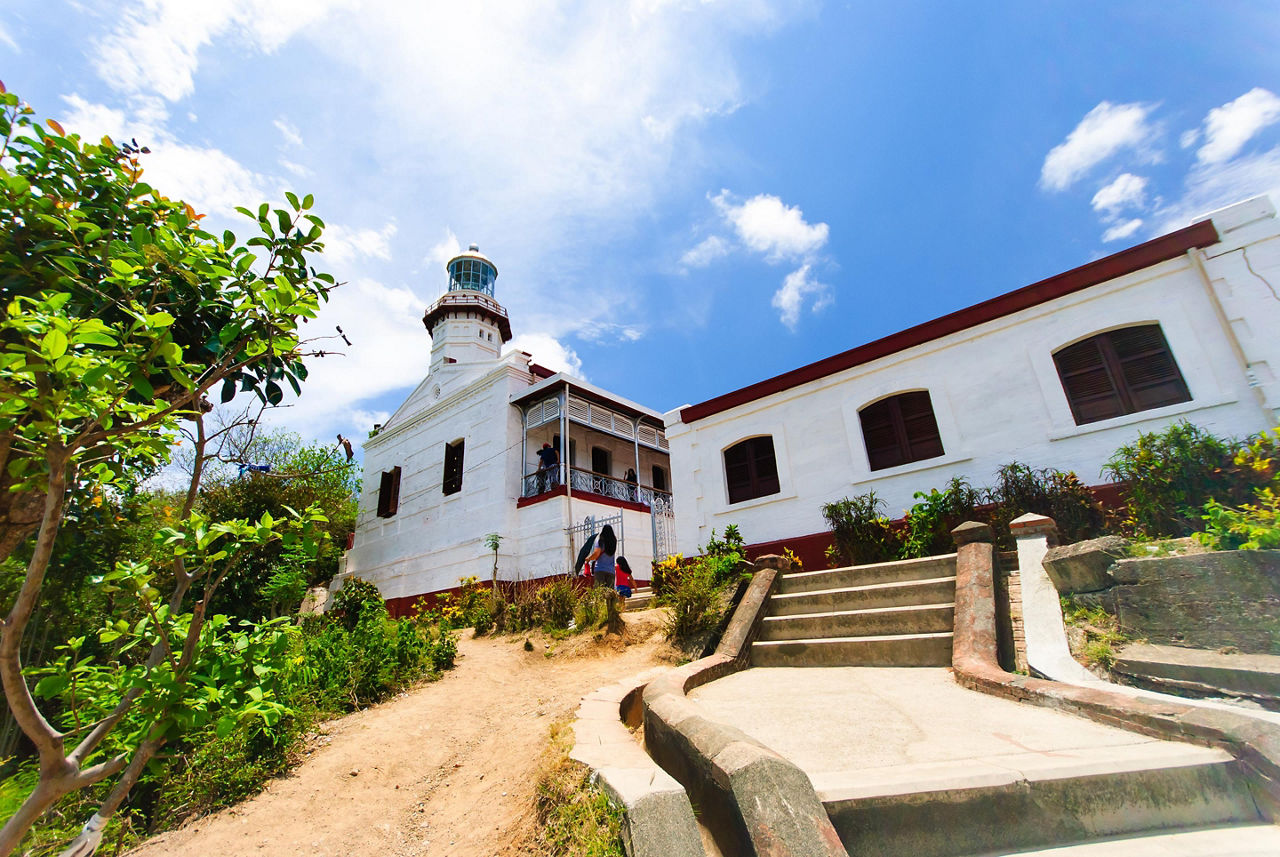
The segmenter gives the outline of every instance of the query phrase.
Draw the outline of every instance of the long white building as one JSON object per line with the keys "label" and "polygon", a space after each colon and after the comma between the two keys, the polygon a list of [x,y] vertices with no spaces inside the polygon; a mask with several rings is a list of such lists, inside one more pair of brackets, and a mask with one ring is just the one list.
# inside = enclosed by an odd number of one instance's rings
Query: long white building
{"label": "long white building", "polygon": [[[512,334],[507,312],[494,297],[497,267],[474,246],[448,262],[449,290],[426,311],[423,322],[432,340],[428,376],[364,445],[365,469],[354,540],[333,590],[353,575],[375,583],[395,615],[405,614],[417,599],[457,588],[461,579],[473,575],[488,583],[493,559],[485,538],[493,532],[502,537],[498,558],[500,581],[527,581],[569,571],[583,536],[609,521],[620,538],[620,552],[644,578],[656,548],[664,553],[674,538],[667,443],[660,414],[573,377],[548,371],[522,352],[500,353]],[[561,464],[553,471],[539,470],[537,452],[546,443],[561,451]]]}
{"label": "long white building", "polygon": [[1184,419],[1222,435],[1241,437],[1276,425],[1280,400],[1280,222],[1270,199],[1262,196],[1221,210],[1201,222],[1037,283],[721,396],[664,414],[673,468],[678,548],[689,554],[728,524],[736,524],[759,551],[788,545],[813,557],[830,538],[819,507],[826,502],[875,489],[894,518],[911,505],[913,492],[942,486],[953,476],[966,476],[977,485],[991,481],[998,466],[1011,461],[1075,471],[1087,485],[1101,482],[1101,467],[1115,450],[1138,435]]}

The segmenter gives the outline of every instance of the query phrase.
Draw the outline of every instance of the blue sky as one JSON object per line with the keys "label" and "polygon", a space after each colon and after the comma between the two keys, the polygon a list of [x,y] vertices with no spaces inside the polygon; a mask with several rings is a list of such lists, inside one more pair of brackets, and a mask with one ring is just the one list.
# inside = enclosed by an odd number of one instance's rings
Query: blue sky
{"label": "blue sky", "polygon": [[10,0],[0,10],[0,80],[71,131],[136,139],[152,148],[147,179],[209,214],[210,225],[237,228],[232,208],[308,191],[331,228],[323,266],[346,282],[315,327],[320,335],[341,324],[354,343],[345,356],[319,362],[300,400],[274,418],[309,437],[364,436],[425,374],[430,346],[420,315],[444,287],[443,260],[473,241],[498,264],[497,298],[509,309],[519,345],[540,360],[661,411],[712,397],[1128,247],[1233,201],[1269,191],[1280,200],[1280,18],[1271,3],[821,3],[808,0],[376,3],[342,0],[145,0],[131,4]]}

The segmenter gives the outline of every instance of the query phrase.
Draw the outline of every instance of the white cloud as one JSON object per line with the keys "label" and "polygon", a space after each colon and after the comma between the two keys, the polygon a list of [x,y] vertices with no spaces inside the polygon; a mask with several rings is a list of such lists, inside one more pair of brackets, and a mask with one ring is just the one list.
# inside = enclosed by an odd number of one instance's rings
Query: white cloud
{"label": "white cloud", "polygon": [[1041,187],[1053,191],[1065,190],[1094,167],[1122,150],[1131,149],[1144,154],[1158,133],[1158,128],[1148,123],[1148,117],[1156,105],[1133,103],[1116,105],[1104,100],[1090,111],[1064,141],[1050,150],[1043,164],[1040,182]]}
{"label": "white cloud", "polygon": [[1224,206],[1262,194],[1269,194],[1273,200],[1280,199],[1280,145],[1269,150],[1250,156],[1236,158],[1221,164],[1201,164],[1192,169],[1185,180],[1181,196],[1175,200],[1157,208],[1153,234],[1159,234],[1187,225]]}
{"label": "white cloud", "polygon": [[1129,237],[1133,234],[1143,225],[1144,221],[1140,218],[1135,218],[1117,224],[1108,229],[1104,234],[1102,239],[1104,243],[1118,240]]}
{"label": "white cloud", "polygon": [[339,353],[306,360],[309,372],[302,396],[291,402],[291,407],[280,412],[276,418],[308,436],[327,437],[339,431],[363,438],[374,420],[352,414],[370,410],[367,402],[395,390],[408,388],[420,382],[429,364],[431,341],[420,320],[427,302],[408,288],[387,285],[367,277],[356,277],[330,293],[330,300],[322,306],[317,318],[303,327],[302,338],[336,337],[335,326],[340,325],[352,344],[348,347],[340,338],[314,339],[308,348]]}
{"label": "white cloud", "polygon": [[18,44],[10,33],[5,23],[0,20],[0,43],[6,45],[16,53],[22,53]]}
{"label": "white cloud", "polygon": [[278,162],[280,166],[298,178],[309,178],[315,174],[311,169],[287,159],[281,158]]}
{"label": "white cloud", "polygon": [[1094,196],[1091,203],[1094,210],[1114,217],[1123,208],[1141,207],[1144,203],[1145,191],[1149,180],[1129,173],[1123,173],[1110,183],[1100,189]]}
{"label": "white cloud", "polygon": [[235,206],[252,207],[265,200],[282,198],[283,192],[278,181],[248,169],[219,149],[193,146],[178,142],[165,127],[168,118],[161,102],[153,98],[140,97],[131,100],[129,112],[89,102],[76,93],[62,97],[70,110],[64,121],[67,130],[89,140],[96,140],[106,135],[119,142],[135,138],[152,151],[142,159],[144,179],[171,198],[184,200],[200,212],[235,218]]}
{"label": "white cloud", "polygon": [[325,260],[340,264],[350,262],[358,258],[388,260],[391,258],[390,240],[397,234],[397,225],[393,222],[388,222],[380,229],[363,228],[353,229],[337,224],[326,224],[322,240],[325,246],[324,254]]}
{"label": "white cloud", "polygon": [[576,332],[581,339],[592,342],[615,342],[620,340],[626,342],[633,342],[643,338],[645,332],[644,328],[638,326],[615,323],[607,323],[597,322]]}
{"label": "white cloud", "polygon": [[531,354],[533,361],[555,372],[563,371],[585,380],[581,360],[574,350],[549,334],[537,332],[529,332],[516,335],[503,349],[503,354],[518,350]]}
{"label": "white cloud", "polygon": [[218,37],[232,33],[262,52],[270,53],[303,28],[327,16],[334,9],[348,5],[346,0],[200,0],[142,0],[135,4],[118,8],[119,22],[114,30],[96,44],[95,67],[101,77],[115,89],[126,94],[155,93],[172,102],[193,93],[199,51]]}
{"label": "white cloud", "polygon": [[274,120],[273,124],[280,132],[286,144],[294,146],[303,146],[303,140],[296,126],[283,116]]}
{"label": "white cloud", "polygon": [[444,237],[429,249],[424,259],[431,267],[432,273],[444,271],[447,263],[461,252],[461,245],[455,233],[450,229],[446,228]]}
{"label": "white cloud", "polygon": [[680,265],[685,268],[705,268],[714,261],[727,255],[730,251],[729,243],[719,236],[711,235],[683,254],[680,260]]}
{"label": "white cloud", "polygon": [[734,229],[740,241],[751,250],[765,254],[769,261],[809,257],[824,246],[828,240],[829,228],[826,223],[808,224],[800,208],[785,205],[777,196],[760,194],[739,205],[732,202],[728,190],[723,190],[711,200],[722,216]]}
{"label": "white cloud", "polygon": [[1197,143],[1200,138],[1200,130],[1196,128],[1185,131],[1180,135],[1179,142],[1180,148],[1185,149],[1189,148]]}
{"label": "white cloud", "polygon": [[1196,153],[1200,164],[1218,164],[1233,158],[1258,131],[1280,120],[1280,97],[1261,87],[1253,89],[1231,102],[1210,110],[1204,121],[1204,134],[1206,142]]}
{"label": "white cloud", "polygon": [[782,285],[772,297],[772,306],[779,310],[779,318],[784,325],[794,332],[807,298],[812,299],[811,310],[816,313],[833,303],[830,287],[810,277],[811,266],[806,264],[786,276]]}

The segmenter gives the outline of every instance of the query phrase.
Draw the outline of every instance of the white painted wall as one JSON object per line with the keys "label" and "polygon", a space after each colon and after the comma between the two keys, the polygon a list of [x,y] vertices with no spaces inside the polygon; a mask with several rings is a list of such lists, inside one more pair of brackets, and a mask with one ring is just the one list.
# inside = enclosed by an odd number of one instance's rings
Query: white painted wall
{"label": "white painted wall", "polygon": [[[1101,467],[1115,449],[1138,435],[1184,419],[1222,435],[1243,436],[1275,425],[1280,405],[1280,229],[1273,206],[1263,198],[1231,207],[1212,216],[1222,241],[1203,252],[1204,268],[1246,355],[1249,371],[1239,364],[1192,257],[1181,257],[1026,310],[685,425],[676,409],[665,415],[671,457],[679,548],[688,554],[707,541],[711,531],[735,522],[750,544],[827,531],[819,509],[823,503],[874,489],[895,517],[912,504],[914,492],[941,486],[953,476],[965,476],[976,485],[989,484],[999,466],[1011,461],[1075,471],[1087,485],[1102,482]],[[1190,402],[1081,426],[1075,425],[1052,359],[1054,350],[1106,329],[1159,321],[1191,394]],[[921,389],[930,393],[945,453],[942,457],[871,472],[861,434],[858,410],[887,395]],[[723,449],[761,433],[773,436],[781,488],[780,493],[729,505],[723,471]]]}

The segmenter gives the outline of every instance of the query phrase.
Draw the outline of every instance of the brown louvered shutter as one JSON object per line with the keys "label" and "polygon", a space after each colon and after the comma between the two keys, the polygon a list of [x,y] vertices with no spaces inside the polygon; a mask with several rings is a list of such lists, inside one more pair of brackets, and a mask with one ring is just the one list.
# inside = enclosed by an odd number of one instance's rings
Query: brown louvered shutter
{"label": "brown louvered shutter", "polygon": [[1055,363],[1076,423],[1082,425],[1144,410],[1190,401],[1191,397],[1159,324],[1136,326],[1103,333],[1062,349],[1054,355]]}
{"label": "brown louvered shutter", "polygon": [[884,469],[907,463],[941,456],[944,452],[928,391],[917,391],[887,398],[861,409],[859,416],[871,470]]}
{"label": "brown louvered shutter", "polygon": [[381,472],[377,514],[380,517],[392,517],[398,512],[398,498],[400,486],[401,468],[397,465],[393,470]]}
{"label": "brown louvered shutter", "polygon": [[724,456],[726,479],[730,504],[779,492],[780,488],[772,437],[764,436],[747,439],[725,450]]}

